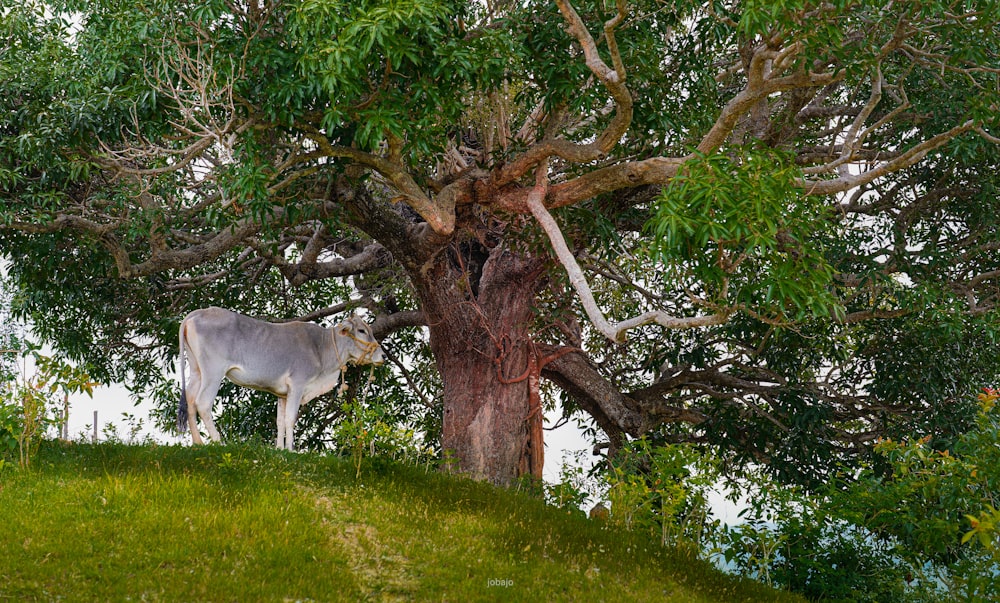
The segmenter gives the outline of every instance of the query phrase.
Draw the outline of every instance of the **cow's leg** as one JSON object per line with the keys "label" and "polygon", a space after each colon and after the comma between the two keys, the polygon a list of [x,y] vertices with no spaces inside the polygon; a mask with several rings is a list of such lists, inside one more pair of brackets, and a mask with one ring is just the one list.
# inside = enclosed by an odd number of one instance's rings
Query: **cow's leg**
{"label": "cow's leg", "polygon": [[201,417],[211,440],[218,442],[221,438],[212,418],[211,409],[225,373],[225,368],[212,361],[212,354],[205,354],[198,330],[193,323],[185,322],[181,329],[182,351],[185,346],[189,352],[190,370],[190,377],[186,385],[186,391],[189,426],[194,444],[202,444],[203,440],[197,426],[196,414]]}
{"label": "cow's leg", "polygon": [[191,434],[193,443],[197,445],[202,445],[204,442],[198,429],[197,422],[196,408],[189,400],[188,405],[189,410],[188,421],[189,430]]}
{"label": "cow's leg", "polygon": [[[201,418],[209,434],[211,440],[217,442],[221,441],[220,435],[214,423],[211,412],[214,400],[221,385],[222,375],[212,379],[212,375],[202,374],[201,387],[196,391],[194,403],[198,414]],[[194,412],[188,414],[192,422],[193,420]],[[191,431],[196,434],[196,429]]]}
{"label": "cow's leg", "polygon": [[293,389],[289,393],[286,399],[284,418],[284,422],[285,448],[290,451],[294,450],[294,427],[297,419],[302,397],[301,392]]}
{"label": "cow's leg", "polygon": [[190,373],[186,382],[184,392],[185,398],[184,402],[187,406],[187,420],[193,443],[199,445],[204,443],[197,425],[197,411],[195,403],[202,384],[201,373],[196,362],[191,362],[190,367]]}
{"label": "cow's leg", "polygon": [[286,410],[286,398],[279,397],[277,402],[276,439],[276,447],[282,450],[285,446],[285,432]]}

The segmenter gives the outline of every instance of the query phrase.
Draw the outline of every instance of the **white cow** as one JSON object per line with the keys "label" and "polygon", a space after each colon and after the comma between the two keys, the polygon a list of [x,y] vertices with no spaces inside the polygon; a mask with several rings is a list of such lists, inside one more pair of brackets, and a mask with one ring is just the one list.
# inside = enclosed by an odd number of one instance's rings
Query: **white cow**
{"label": "white cow", "polygon": [[[239,385],[278,395],[276,447],[293,450],[293,433],[300,406],[329,391],[336,386],[343,370],[349,362],[360,364],[381,364],[384,360],[383,351],[366,323],[355,315],[331,329],[304,322],[270,323],[250,318],[222,308],[211,307],[194,311],[184,318],[179,328],[181,397],[178,413],[178,428],[182,431],[189,426],[194,443],[202,445],[203,441],[197,428],[195,412],[200,416],[212,440],[220,441],[210,410],[224,376]],[[185,351],[189,356],[191,370],[185,386]]]}

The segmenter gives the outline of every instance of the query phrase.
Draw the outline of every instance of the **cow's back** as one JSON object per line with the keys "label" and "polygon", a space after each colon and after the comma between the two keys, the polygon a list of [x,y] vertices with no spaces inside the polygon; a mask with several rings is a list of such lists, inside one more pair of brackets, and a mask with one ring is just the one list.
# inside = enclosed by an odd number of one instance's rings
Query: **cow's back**
{"label": "cow's back", "polygon": [[326,330],[316,324],[299,322],[275,324],[255,319],[219,307],[210,307],[191,312],[186,318],[189,346],[202,362],[210,363],[221,368],[227,374],[232,367],[238,367],[242,372],[253,376],[254,383],[240,383],[253,387],[266,387],[269,381],[280,378],[292,371],[317,371]]}

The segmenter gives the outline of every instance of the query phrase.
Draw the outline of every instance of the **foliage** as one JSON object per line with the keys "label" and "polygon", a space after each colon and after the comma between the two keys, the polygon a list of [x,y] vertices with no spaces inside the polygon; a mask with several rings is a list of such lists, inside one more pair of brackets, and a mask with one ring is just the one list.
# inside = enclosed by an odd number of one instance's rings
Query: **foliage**
{"label": "foliage", "polygon": [[643,439],[631,443],[627,452],[613,462],[608,476],[608,498],[611,505],[610,522],[629,528],[633,527],[647,529],[657,535],[662,545],[671,546],[688,543],[700,546],[708,518],[707,494],[718,478],[717,468],[711,458],[686,445],[653,445],[647,440]]}
{"label": "foliage", "polygon": [[[858,471],[876,437],[931,436],[931,445],[944,450],[973,425],[974,409],[961,395],[971,384],[996,382],[1000,190],[996,74],[1000,29],[996,0],[957,10],[947,2],[572,1],[579,28],[565,2],[362,1],[302,0],[275,3],[53,0],[0,7],[0,254],[10,259],[17,317],[34,322],[40,337],[102,381],[126,382],[136,395],[156,393],[161,427],[172,421],[177,388],[163,371],[176,357],[176,324],[193,308],[219,304],[258,318],[330,320],[360,309],[382,325],[398,362],[377,374],[388,410],[383,421],[438,447],[448,412],[479,394],[447,390],[442,347],[464,346],[489,368],[503,329],[523,329],[524,343],[578,348],[586,362],[552,362],[542,369],[566,415],[589,413],[614,447],[630,438],[708,443],[732,476],[760,462],[780,481],[815,488],[842,471]],[[611,345],[590,328],[524,202],[546,164],[547,204],[580,262],[599,309],[614,322],[650,315],[715,320],[688,330],[639,325],[624,345]],[[476,312],[514,289],[478,287],[504,255],[519,255],[538,270],[496,281],[522,284],[535,311],[531,325],[487,325]],[[233,441],[268,440],[273,432],[272,399],[225,387],[218,422]],[[305,446],[327,448],[346,412],[332,395],[304,410]],[[468,313],[468,340],[442,337],[438,315]]]}
{"label": "foliage", "polygon": [[[724,481],[717,462],[686,446],[656,444],[644,439],[631,443],[605,471],[585,477],[580,468],[563,470],[561,482],[548,487],[550,501],[556,505],[576,504],[576,508],[597,490],[610,504],[610,525],[652,533],[663,545],[689,547],[729,571],[815,599],[863,602],[984,601],[997,598],[998,536],[997,490],[1000,442],[996,389],[986,388],[976,397],[978,412],[973,427],[942,449],[930,437],[881,440],[859,472],[840,475],[823,486],[810,489],[777,482],[765,468],[744,472],[737,481]],[[744,509],[732,525],[708,518],[706,493],[725,484],[731,488],[730,496]]]}
{"label": "foliage", "polygon": [[996,561],[998,547],[996,542],[998,533],[1000,533],[1000,512],[990,504],[987,504],[985,509],[977,515],[965,515],[972,529],[963,536],[962,540],[963,544],[970,542],[973,538],[977,538],[982,546],[989,550]]}
{"label": "foliage", "polygon": [[18,364],[19,352],[25,348],[27,344],[25,329],[23,324],[13,318],[11,310],[12,298],[11,288],[5,274],[0,273],[0,382],[5,383],[15,379],[18,373]]}
{"label": "foliage", "polygon": [[0,468],[4,467],[9,459],[16,457],[20,458],[20,443],[23,430],[23,410],[15,404],[5,402],[0,405]]}
{"label": "foliage", "polygon": [[14,303],[12,289],[5,273],[0,273],[0,462],[17,456],[19,467],[28,468],[35,449],[50,427],[60,426],[65,419],[61,405],[65,396],[71,393],[85,392],[90,396],[96,385],[85,370],[75,366],[60,357],[41,353],[38,345],[30,341],[25,325],[13,317],[12,307]]}
{"label": "foliage", "polygon": [[[145,422],[142,418],[128,412],[121,412],[121,422],[125,427],[124,433],[115,423],[107,422],[101,429],[102,437],[102,441],[112,443],[120,443],[132,445],[147,444],[151,444],[156,441],[153,435],[150,433],[143,434]],[[86,439],[83,435],[79,439]]]}
{"label": "foliage", "polygon": [[710,554],[737,574],[753,577],[767,584],[800,593],[814,600],[837,600],[863,602],[914,601],[913,567],[899,558],[896,546],[880,540],[865,527],[852,524],[838,514],[837,505],[820,494],[812,494],[775,483],[762,474],[746,477],[742,484],[747,506],[740,514],[741,520],[734,525],[726,525],[712,533]]}
{"label": "foliage", "polygon": [[[979,539],[980,544],[992,553],[996,561],[1000,562],[1000,514],[997,510],[996,494],[988,490],[990,484],[995,482],[980,480],[979,485],[985,485],[989,495],[983,503],[984,509],[976,515],[966,515],[972,529],[962,537],[962,544],[970,542],[975,536]],[[996,410],[1000,392],[993,388],[985,388],[978,396],[981,407],[978,429],[970,438],[981,438],[986,439],[992,437],[994,442],[1000,439],[1000,421]],[[978,454],[973,460],[978,464],[969,471],[970,478],[979,478],[980,471],[992,469],[989,459],[984,459],[978,455],[980,447],[989,447],[988,441],[985,445],[981,443],[974,443],[970,446]]]}
{"label": "foliage", "polygon": [[997,596],[995,573],[1000,572],[995,542],[995,519],[1000,441],[1000,427],[995,409],[996,392],[989,388],[979,395],[980,410],[975,427],[945,449],[934,448],[930,438],[911,438],[903,441],[883,440],[875,448],[875,455],[858,476],[841,478],[813,495],[760,480],[748,487],[751,502],[745,514],[745,523],[728,527],[715,536],[720,554],[741,573],[811,596],[859,601],[940,601],[991,600]]}
{"label": "foliage", "polygon": [[[440,145],[447,138],[448,128],[461,121],[464,108],[463,97],[473,85],[489,88],[497,85],[507,66],[504,62],[508,33],[498,30],[468,41],[464,40],[461,22],[473,8],[453,0],[418,0],[396,3],[372,2],[349,3],[347,11],[343,3],[324,0],[303,1],[290,13],[287,31],[289,49],[298,57],[295,66],[302,96],[287,88],[278,92],[300,102],[312,94],[328,100],[320,125],[330,135],[346,134],[362,149],[375,151],[387,136],[403,140],[419,154],[444,150]],[[373,87],[380,90],[378,102],[370,102]],[[287,112],[288,102],[274,105]]]}
{"label": "foliage", "polygon": [[571,455],[569,460],[564,458],[559,470],[559,479],[553,483],[545,482],[543,495],[547,503],[566,512],[576,514],[581,513],[588,502],[592,503],[597,495],[598,486],[590,473],[584,469],[582,461],[583,452],[578,452]]}
{"label": "foliage", "polygon": [[405,429],[390,415],[388,406],[380,400],[367,398],[366,394],[370,381],[360,397],[354,397],[344,405],[345,418],[336,425],[332,435],[335,449],[342,454],[346,452],[355,467],[356,477],[360,477],[363,459],[376,457],[387,458],[409,463],[430,465],[435,457],[433,448],[422,444],[413,429]]}
{"label": "foliage", "polygon": [[607,519],[610,529],[649,533],[664,547],[688,547],[697,551],[704,543],[703,536],[717,526],[709,518],[708,494],[718,483],[720,475],[713,458],[691,446],[654,443],[644,438],[629,443],[605,468],[596,467],[590,476],[585,476],[581,467],[563,467],[559,483],[547,487],[547,494],[551,503],[563,508],[573,504],[577,510],[589,497],[606,500],[610,508]]}
{"label": "foliage", "polygon": [[736,159],[726,152],[710,156],[696,155],[661,193],[646,229],[652,234],[651,251],[667,270],[666,280],[678,281],[690,289],[705,288],[709,301],[721,304],[734,303],[768,320],[800,320],[806,316],[828,317],[842,312],[831,288],[834,272],[822,248],[829,209],[825,201],[804,196],[797,184],[801,171],[790,156],[770,149],[747,146]]}
{"label": "foliage", "polygon": [[[947,562],[964,555],[962,541],[969,525],[967,515],[988,514],[997,504],[1000,456],[1000,418],[995,409],[996,393],[990,388],[979,394],[980,409],[975,426],[947,448],[936,448],[928,437],[903,441],[884,440],[876,446],[877,464],[861,474],[856,485],[849,487],[850,502],[844,500],[843,516],[878,533],[898,539],[906,550],[934,560]],[[897,509],[893,514],[882,510]]]}
{"label": "foliage", "polygon": [[0,492],[0,563],[0,597],[21,599],[114,600],[130,597],[165,600],[302,600],[353,601],[369,599],[442,600],[577,601],[591,599],[596,591],[615,601],[793,602],[801,598],[729,576],[684,553],[657,546],[646,534],[606,530],[582,517],[567,515],[523,494],[380,459],[366,458],[360,480],[348,460],[309,452],[289,454],[266,447],[238,446],[183,447],[45,442],[39,452],[34,471],[5,474]]}

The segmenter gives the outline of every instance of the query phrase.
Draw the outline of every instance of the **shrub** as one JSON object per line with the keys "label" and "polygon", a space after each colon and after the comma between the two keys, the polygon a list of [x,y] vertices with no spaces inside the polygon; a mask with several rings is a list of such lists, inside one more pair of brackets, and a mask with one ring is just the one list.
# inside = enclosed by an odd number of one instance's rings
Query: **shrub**
{"label": "shrub", "polygon": [[28,468],[34,452],[49,427],[57,424],[58,408],[69,393],[84,392],[91,396],[96,383],[91,381],[86,371],[70,365],[62,359],[41,354],[37,349],[29,346],[22,354],[22,358],[32,357],[35,369],[30,375],[24,365],[0,391],[0,454],[5,458],[12,458],[16,449],[19,467]]}
{"label": "shrub", "polygon": [[719,475],[713,460],[690,445],[655,445],[644,437],[632,442],[617,455],[604,475],[610,507],[609,523],[628,529],[638,529],[651,532],[664,545],[687,545],[700,546],[707,525],[708,511],[707,493],[717,482]]}
{"label": "shrub", "polygon": [[563,468],[561,483],[545,487],[550,504],[578,509],[597,482],[610,505],[609,527],[652,532],[663,545],[691,547],[733,572],[819,600],[883,603],[1000,600],[1000,475],[1000,392],[988,388],[978,395],[980,411],[972,429],[941,449],[929,438],[878,441],[870,459],[814,491],[778,483],[762,471],[747,470],[733,486],[746,496],[740,524],[728,526],[708,519],[707,493],[723,481],[715,461],[688,445],[656,445],[643,438],[630,443],[597,477],[585,478],[581,468]]}
{"label": "shrub", "polygon": [[930,438],[879,441],[873,449],[874,457],[853,476],[843,476],[819,491],[808,493],[773,484],[758,475],[749,486],[756,495],[745,515],[746,523],[719,531],[714,545],[729,564],[740,573],[817,598],[863,602],[1000,600],[1000,559],[998,493],[996,484],[1000,483],[1000,412],[996,409],[997,392],[989,388],[979,395],[980,411],[974,427],[946,448],[936,448]]}

